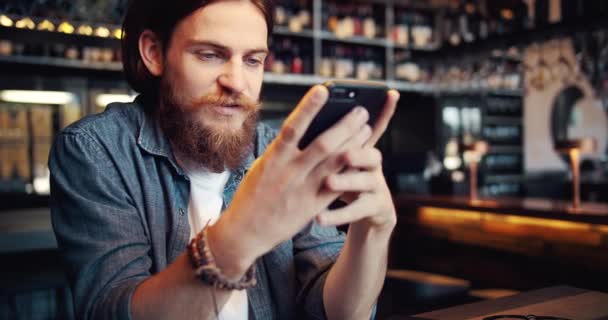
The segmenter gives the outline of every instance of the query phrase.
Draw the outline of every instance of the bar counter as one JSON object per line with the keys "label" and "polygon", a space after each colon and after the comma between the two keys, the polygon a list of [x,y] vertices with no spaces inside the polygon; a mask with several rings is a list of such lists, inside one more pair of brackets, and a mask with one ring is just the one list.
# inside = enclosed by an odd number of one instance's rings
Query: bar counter
{"label": "bar counter", "polygon": [[397,194],[394,198],[395,204],[397,208],[414,207],[432,207],[494,213],[497,214],[541,218],[564,221],[581,222],[597,225],[608,225],[608,204],[600,203],[584,202],[579,209],[572,209],[570,202],[556,200],[533,198],[515,198],[485,199],[471,200],[465,196],[429,196],[419,195]]}
{"label": "bar counter", "polygon": [[545,199],[482,199],[472,202],[468,197],[450,196],[428,196],[401,194],[395,194],[394,199],[398,214],[400,230],[414,234],[408,237],[420,239],[424,238],[445,241],[452,243],[483,248],[536,257],[550,258],[560,262],[566,262],[595,268],[608,268],[608,204],[596,203],[584,203],[579,210],[572,210],[569,202],[557,201]]}

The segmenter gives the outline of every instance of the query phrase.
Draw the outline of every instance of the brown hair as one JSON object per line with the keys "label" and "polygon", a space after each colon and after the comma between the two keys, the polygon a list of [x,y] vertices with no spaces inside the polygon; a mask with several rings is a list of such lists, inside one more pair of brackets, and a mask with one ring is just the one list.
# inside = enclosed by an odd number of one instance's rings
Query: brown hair
{"label": "brown hair", "polygon": [[[127,81],[134,90],[144,94],[153,94],[159,90],[159,79],[151,74],[141,59],[138,42],[142,31],[149,30],[154,32],[161,42],[162,48],[166,51],[170,42],[174,29],[179,22],[200,8],[219,0],[175,0],[171,1],[161,0],[130,0],[128,8],[123,22],[122,55],[123,67]],[[267,24],[268,36],[270,36],[273,26],[273,15],[274,9],[272,0],[250,0],[263,14]]]}

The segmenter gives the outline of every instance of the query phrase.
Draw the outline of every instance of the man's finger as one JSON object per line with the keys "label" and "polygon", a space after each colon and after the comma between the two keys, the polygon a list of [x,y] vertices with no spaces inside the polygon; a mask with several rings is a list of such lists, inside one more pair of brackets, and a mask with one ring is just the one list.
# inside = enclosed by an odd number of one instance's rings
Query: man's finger
{"label": "man's finger", "polygon": [[327,177],[325,185],[328,190],[339,192],[357,192],[357,193],[374,191],[378,185],[378,180],[376,176],[376,173],[367,171],[349,171],[344,173],[336,174]]}
{"label": "man's finger", "polygon": [[337,153],[318,164],[312,171],[312,176],[316,177],[320,179],[325,179],[329,175],[342,171],[346,164],[344,157],[344,153],[351,148],[360,148],[369,138],[371,134],[371,129],[368,125],[364,125],[363,128],[347,141],[343,145]]}
{"label": "man's finger", "polygon": [[324,211],[316,217],[318,223],[323,226],[334,226],[348,224],[362,219],[374,213],[374,209],[369,201],[364,197],[360,197],[347,206],[337,209]]}
{"label": "man's finger", "polygon": [[350,139],[362,131],[367,125],[366,123],[369,117],[369,115],[363,107],[357,107],[350,112],[331,127],[325,131],[312,141],[303,151],[300,155],[299,162],[304,165],[304,172],[311,170],[333,153],[339,152],[341,147]]}
{"label": "man's finger", "polygon": [[396,106],[400,96],[399,92],[393,89],[392,89],[387,92],[387,97],[382,111],[380,114],[378,119],[374,125],[373,132],[372,136],[366,144],[366,146],[374,146],[378,141],[382,135],[385,131],[396,109]]}
{"label": "man's finger", "polygon": [[382,153],[378,149],[374,148],[367,147],[365,148],[350,149],[342,155],[344,162],[347,167],[351,168],[368,170],[372,170],[382,165]]}
{"label": "man's finger", "polygon": [[304,96],[296,107],[290,114],[284,123],[278,137],[279,143],[282,147],[286,145],[295,148],[314,118],[326,102],[328,97],[328,91],[326,87],[322,85],[315,85]]}

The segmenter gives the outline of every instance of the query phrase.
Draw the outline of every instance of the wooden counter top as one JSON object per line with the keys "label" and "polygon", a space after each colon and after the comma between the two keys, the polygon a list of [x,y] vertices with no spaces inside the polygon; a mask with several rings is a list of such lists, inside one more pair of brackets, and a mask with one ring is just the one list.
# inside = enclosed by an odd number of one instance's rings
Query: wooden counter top
{"label": "wooden counter top", "polygon": [[399,212],[406,208],[417,207],[433,207],[486,212],[519,216],[532,217],[596,224],[604,224],[608,225],[608,204],[600,203],[592,203],[584,202],[579,210],[575,211],[571,209],[571,203],[563,201],[546,199],[521,198],[482,199],[472,202],[465,196],[433,196],[402,194],[396,194],[394,197],[395,206]]}
{"label": "wooden counter top", "polygon": [[565,286],[558,286],[522,293],[514,296],[464,305],[417,315],[408,319],[432,320],[430,319],[453,320],[461,319],[472,320],[480,320],[493,315],[523,315],[550,316],[581,320],[586,319],[606,319],[608,315],[608,294],[601,292],[581,289]]}

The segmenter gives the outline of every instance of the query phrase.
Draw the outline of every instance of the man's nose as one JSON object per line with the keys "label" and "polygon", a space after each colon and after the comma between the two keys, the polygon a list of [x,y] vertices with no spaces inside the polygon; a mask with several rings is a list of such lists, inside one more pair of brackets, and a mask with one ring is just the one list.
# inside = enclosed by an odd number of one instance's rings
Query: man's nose
{"label": "man's nose", "polygon": [[226,63],[222,72],[218,78],[218,82],[224,89],[233,93],[239,94],[243,92],[246,88],[246,84],[243,67],[243,62],[239,59],[233,58]]}

